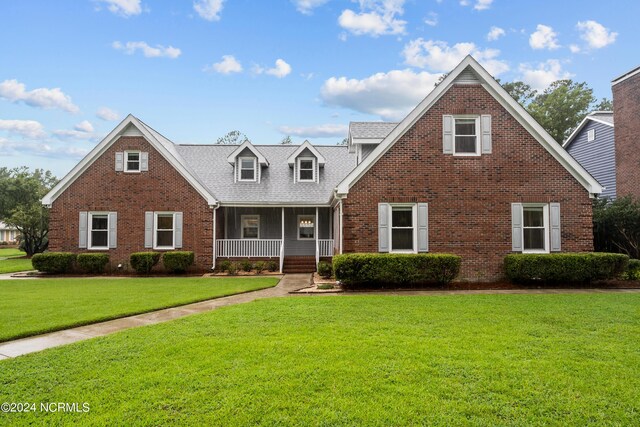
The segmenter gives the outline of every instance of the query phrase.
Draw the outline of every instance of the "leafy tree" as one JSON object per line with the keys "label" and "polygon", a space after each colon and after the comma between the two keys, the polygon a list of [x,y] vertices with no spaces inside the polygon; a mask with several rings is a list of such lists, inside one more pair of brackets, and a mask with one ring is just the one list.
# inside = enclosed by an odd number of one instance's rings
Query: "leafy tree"
{"label": "leafy tree", "polygon": [[249,141],[248,137],[243,133],[237,130],[234,130],[229,132],[224,136],[217,139],[216,144],[221,145],[238,145],[242,144],[247,141]]}
{"label": "leafy tree", "polygon": [[535,97],[537,92],[529,85],[525,83],[518,81],[513,82],[508,82],[501,85],[512,97],[515,100],[519,103],[524,106],[528,105],[533,98]]}
{"label": "leafy tree", "polygon": [[37,169],[32,172],[26,167],[12,169],[0,168],[0,220],[17,228],[21,235],[21,244],[28,256],[45,251],[48,246],[48,231],[49,211],[41,205],[41,198],[57,183],[57,179],[48,171]]}
{"label": "leafy tree", "polygon": [[602,98],[600,101],[594,108],[595,111],[613,111],[613,105],[611,100],[607,98]]}
{"label": "leafy tree", "polygon": [[526,107],[529,112],[540,124],[558,143],[562,143],[585,116],[594,102],[593,90],[588,87],[586,83],[576,83],[571,80],[558,80],[550,85],[544,92],[537,94],[534,98]]}
{"label": "leafy tree", "polygon": [[594,247],[596,251],[609,252],[617,252],[626,254],[633,258],[640,258],[640,201],[628,196],[611,201],[605,198],[595,200],[593,207],[594,241]]}
{"label": "leafy tree", "polygon": [[348,145],[348,138],[346,137],[344,138],[335,145],[339,145],[342,146],[344,145]]}
{"label": "leafy tree", "polygon": [[285,145],[290,145],[292,144],[292,140],[290,136],[286,135],[281,141],[280,144]]}

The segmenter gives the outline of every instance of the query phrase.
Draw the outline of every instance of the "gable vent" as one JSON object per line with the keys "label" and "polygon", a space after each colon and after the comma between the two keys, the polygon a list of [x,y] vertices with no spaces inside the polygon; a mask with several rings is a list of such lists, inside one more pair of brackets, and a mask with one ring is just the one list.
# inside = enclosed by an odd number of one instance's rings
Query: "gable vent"
{"label": "gable vent", "polygon": [[471,67],[467,67],[458,75],[454,81],[454,84],[480,84],[480,81],[476,73],[472,69]]}

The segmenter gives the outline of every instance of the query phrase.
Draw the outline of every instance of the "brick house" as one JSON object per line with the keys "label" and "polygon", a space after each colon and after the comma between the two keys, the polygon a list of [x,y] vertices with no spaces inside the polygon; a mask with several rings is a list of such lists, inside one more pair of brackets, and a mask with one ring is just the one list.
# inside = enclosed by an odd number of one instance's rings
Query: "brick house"
{"label": "brick house", "polygon": [[617,192],[619,196],[629,195],[640,198],[640,89],[640,66],[618,77],[612,81],[613,107],[616,124],[614,132],[615,138],[615,156],[617,179]]}
{"label": "brick house", "polygon": [[50,244],[51,251],[109,251],[112,265],[125,264],[131,251],[187,249],[195,252],[198,270],[210,269],[222,258],[275,259],[285,272],[312,269],[320,258],[347,252],[449,252],[463,256],[462,278],[470,280],[495,280],[501,277],[503,257],[512,252],[592,251],[591,198],[603,188],[527,114],[473,58],[468,56],[400,123],[351,123],[347,146],[315,146],[307,142],[297,146],[243,144],[239,146],[209,145],[176,145],[132,115],[128,117],[88,154],[42,201],[51,209]]}

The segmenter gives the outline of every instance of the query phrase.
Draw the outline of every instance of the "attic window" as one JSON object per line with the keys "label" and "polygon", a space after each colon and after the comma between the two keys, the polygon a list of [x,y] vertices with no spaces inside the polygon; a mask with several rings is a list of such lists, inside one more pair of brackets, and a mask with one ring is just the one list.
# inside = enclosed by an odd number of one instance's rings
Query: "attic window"
{"label": "attic window", "polygon": [[587,141],[590,142],[594,141],[595,139],[595,129],[590,129],[592,130],[588,130],[587,135]]}
{"label": "attic window", "polygon": [[125,151],[125,172],[141,172],[140,161],[140,151]]}
{"label": "attic window", "polygon": [[256,179],[255,166],[256,162],[256,158],[250,157],[242,157],[239,159],[240,171],[240,176],[239,181],[255,181]]}
{"label": "attic window", "polygon": [[298,158],[298,182],[311,182],[315,181],[315,158]]}
{"label": "attic window", "polygon": [[479,129],[478,117],[455,117],[454,126],[454,155],[479,155],[478,131]]}

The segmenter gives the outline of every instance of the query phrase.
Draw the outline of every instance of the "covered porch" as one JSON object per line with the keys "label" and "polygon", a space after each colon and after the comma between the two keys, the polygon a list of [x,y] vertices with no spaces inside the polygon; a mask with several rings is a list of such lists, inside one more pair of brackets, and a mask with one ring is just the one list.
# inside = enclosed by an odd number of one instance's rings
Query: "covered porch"
{"label": "covered porch", "polygon": [[216,233],[217,237],[214,245],[216,258],[261,259],[272,259],[278,261],[281,273],[286,259],[307,257],[316,267],[321,258],[331,258],[335,252],[332,208],[327,206],[307,207],[267,207],[263,206],[249,207],[223,206],[217,212],[217,226],[222,228]]}

